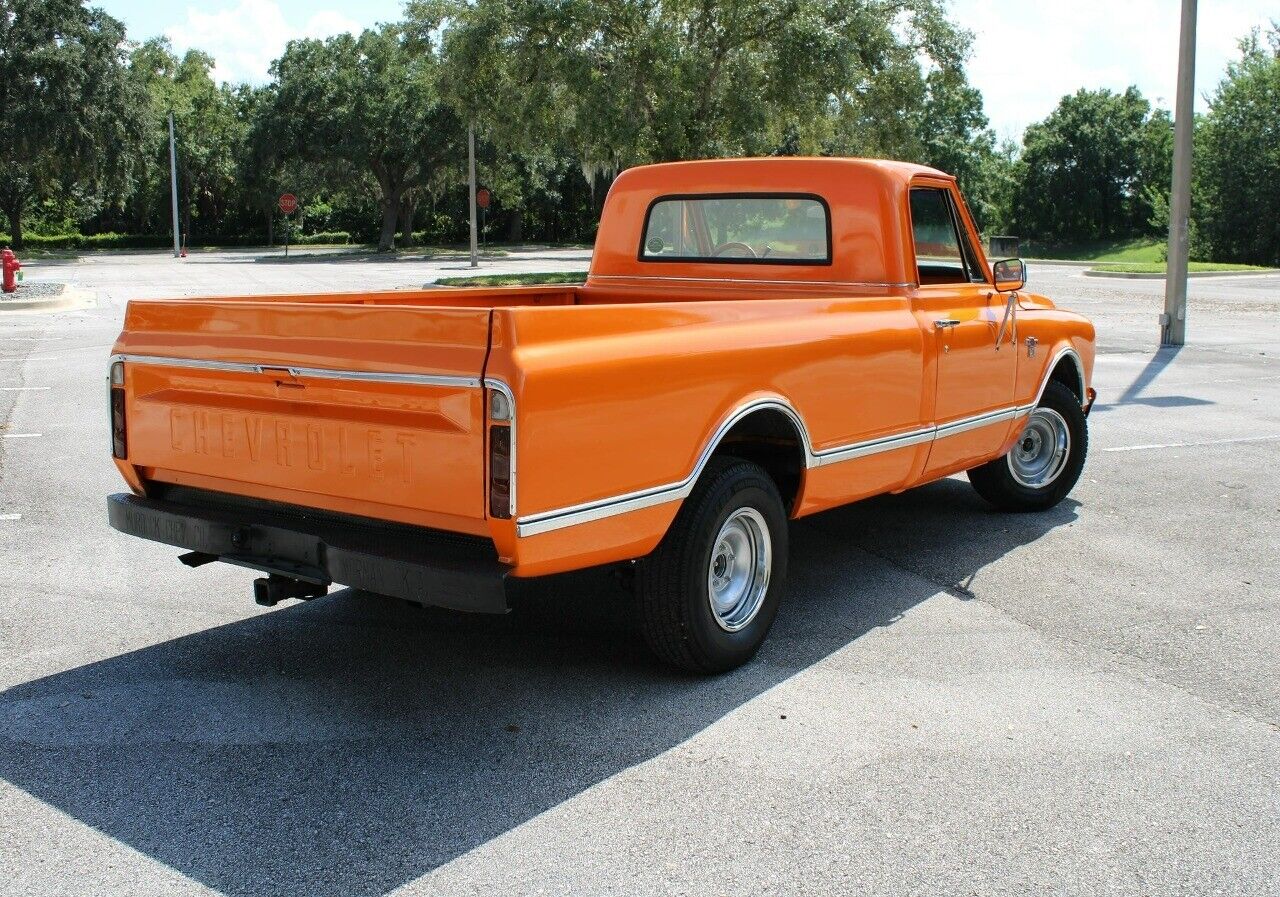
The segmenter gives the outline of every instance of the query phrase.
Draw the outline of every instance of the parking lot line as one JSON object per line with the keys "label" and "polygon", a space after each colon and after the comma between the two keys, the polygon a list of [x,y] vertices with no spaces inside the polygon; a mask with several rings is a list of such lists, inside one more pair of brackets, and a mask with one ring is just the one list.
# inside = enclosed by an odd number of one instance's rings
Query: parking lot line
{"label": "parking lot line", "polygon": [[1269,436],[1246,437],[1188,442],[1178,442],[1159,444],[1147,444],[1131,446],[1104,448],[1103,452],[1123,452],[1170,448],[1193,447],[1202,447],[1240,443],[1260,442],[1280,440],[1280,435],[1267,435]]}

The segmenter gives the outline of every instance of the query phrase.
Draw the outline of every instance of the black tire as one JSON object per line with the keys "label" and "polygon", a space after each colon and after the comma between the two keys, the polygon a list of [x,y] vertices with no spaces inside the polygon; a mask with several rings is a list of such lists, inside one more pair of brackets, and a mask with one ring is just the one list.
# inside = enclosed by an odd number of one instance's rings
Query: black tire
{"label": "black tire", "polygon": [[[1079,400],[1071,390],[1057,381],[1049,381],[1036,409],[1028,419],[1028,426],[1041,408],[1054,413],[1065,423],[1069,438],[1069,445],[1060,472],[1042,485],[1033,486],[1019,480],[1013,470],[1017,462],[1010,459],[1023,445],[1022,440],[1006,455],[968,471],[968,477],[975,491],[998,509],[1019,512],[1043,511],[1056,505],[1066,497],[1079,479],[1086,459],[1088,444],[1087,422]],[[1029,429],[1024,438],[1031,436]]]}
{"label": "black tire", "polygon": [[[759,465],[731,457],[713,458],[657,549],[637,566],[635,587],[642,631],[650,647],[661,660],[686,670],[704,674],[724,672],[742,665],[754,656],[770,630],[784,589],[788,554],[788,529],[785,509],[775,483]],[[714,543],[731,517],[743,518],[742,510],[754,527],[762,520],[767,530],[770,562],[767,583],[757,609],[735,632],[724,628],[712,608],[710,578]]]}

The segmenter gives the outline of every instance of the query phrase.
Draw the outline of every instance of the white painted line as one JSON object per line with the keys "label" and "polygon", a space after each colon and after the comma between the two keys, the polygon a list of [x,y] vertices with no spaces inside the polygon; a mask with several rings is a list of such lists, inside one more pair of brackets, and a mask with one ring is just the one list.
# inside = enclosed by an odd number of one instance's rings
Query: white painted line
{"label": "white painted line", "polygon": [[1161,444],[1149,444],[1101,449],[1105,452],[1123,452],[1158,449],[1189,447],[1199,447],[1230,444],[1273,441],[1280,440],[1280,435],[1271,435],[1267,436],[1233,438],[1192,442],[1180,442]]}
{"label": "white painted line", "polygon": [[7,513],[5,514],[0,514],[0,521],[16,521],[21,519],[21,514],[13,513]]}
{"label": "white painted line", "polygon": [[0,438],[7,439],[34,438],[41,437],[44,435],[40,433],[18,433],[14,434],[0,434]]}
{"label": "white painted line", "polygon": [[0,387],[0,391],[47,391],[52,388],[49,386],[25,386],[21,387]]}

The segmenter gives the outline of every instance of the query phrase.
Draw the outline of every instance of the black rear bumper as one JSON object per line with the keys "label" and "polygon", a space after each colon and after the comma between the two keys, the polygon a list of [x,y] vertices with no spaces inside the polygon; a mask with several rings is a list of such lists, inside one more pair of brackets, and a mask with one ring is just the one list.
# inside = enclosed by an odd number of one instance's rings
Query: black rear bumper
{"label": "black rear bumper", "polygon": [[508,567],[499,561],[492,543],[484,539],[194,489],[167,486],[154,498],[119,493],[108,498],[109,525],[121,532],[189,550],[222,561],[325,585],[338,583],[423,604],[473,612],[502,613],[507,610],[505,579]]}

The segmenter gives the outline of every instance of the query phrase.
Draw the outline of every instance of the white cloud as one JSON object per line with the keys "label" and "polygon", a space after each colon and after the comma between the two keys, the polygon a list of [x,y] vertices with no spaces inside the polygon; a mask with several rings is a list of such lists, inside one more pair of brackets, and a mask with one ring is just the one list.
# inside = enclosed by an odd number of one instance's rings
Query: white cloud
{"label": "white cloud", "polygon": [[[983,92],[987,114],[1000,137],[1019,138],[1025,126],[1048,115],[1061,97],[1082,88],[1108,88],[1119,91],[1135,83],[1149,101],[1171,109],[1175,98],[1180,16],[1180,0],[1076,0],[1070,3],[1028,3],[1009,0],[955,0],[951,7],[952,18],[975,33],[974,51],[969,64],[969,79]],[[1274,3],[1261,0],[1220,0],[1199,5],[1196,78],[1197,109],[1207,108],[1203,96],[1213,92],[1225,72],[1226,63],[1238,55],[1237,42],[1255,27],[1265,27],[1276,14]]]}
{"label": "white cloud", "polygon": [[262,83],[268,80],[270,64],[281,55],[288,41],[299,38],[322,38],[345,32],[359,32],[360,24],[335,10],[324,9],[313,12],[305,22],[297,24],[288,21],[276,0],[239,0],[238,4],[209,11],[188,6],[185,23],[170,27],[166,32],[179,54],[194,47],[209,53],[216,61],[214,76],[218,81]]}

